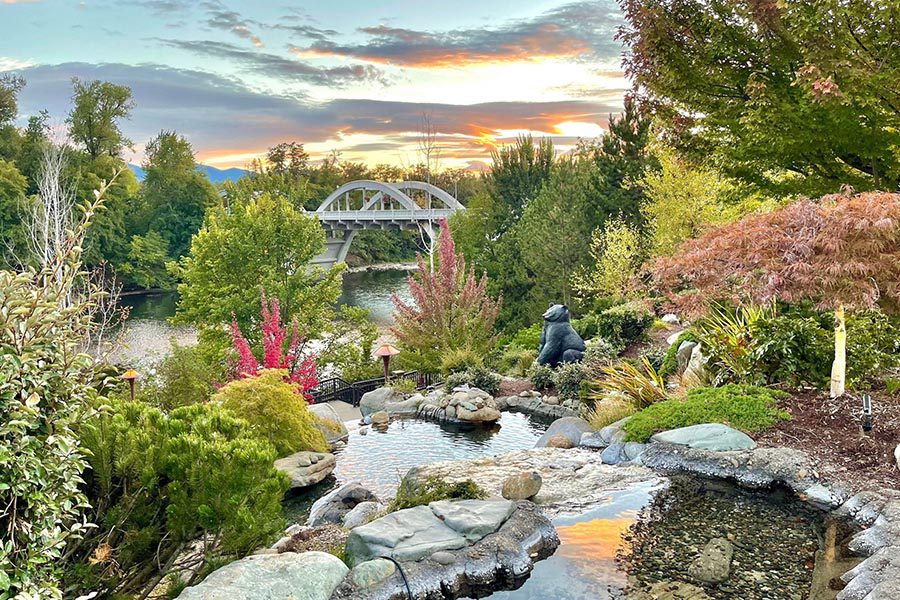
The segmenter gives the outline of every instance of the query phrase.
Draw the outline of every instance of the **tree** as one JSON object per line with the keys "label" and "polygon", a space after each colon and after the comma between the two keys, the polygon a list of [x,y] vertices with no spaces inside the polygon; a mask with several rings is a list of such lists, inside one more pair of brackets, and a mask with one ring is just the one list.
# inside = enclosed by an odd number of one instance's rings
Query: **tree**
{"label": "tree", "polygon": [[495,300],[487,295],[487,274],[477,280],[474,267],[467,269],[464,257],[456,252],[452,234],[446,220],[440,222],[437,269],[432,271],[421,255],[417,255],[418,272],[409,278],[410,290],[414,303],[408,304],[394,294],[392,298],[395,308],[395,323],[392,329],[402,347],[414,354],[422,370],[435,372],[439,370],[442,358],[450,351],[464,349],[479,355],[487,354],[497,339],[494,327],[503,298]]}
{"label": "tree", "polygon": [[572,285],[578,296],[584,299],[602,297],[625,298],[630,290],[633,279],[641,263],[642,253],[642,242],[640,233],[636,227],[619,218],[615,218],[606,221],[603,227],[594,230],[591,240],[591,254],[592,264],[575,275]]}
{"label": "tree", "polygon": [[90,160],[85,154],[69,153],[69,180],[77,182],[75,192],[77,201],[83,201],[90,198],[93,190],[104,180],[110,180],[114,174],[118,174],[107,192],[103,208],[95,217],[85,241],[84,263],[93,266],[108,263],[117,268],[126,262],[129,250],[128,237],[128,224],[135,210],[139,184],[135,175],[120,158],[106,155],[102,155],[95,160]]}
{"label": "tree", "polygon": [[702,0],[619,0],[628,21],[620,36],[629,48],[625,68],[661,122],[665,141],[698,161],[708,160],[724,169],[725,174],[772,189],[813,193],[835,192],[848,183],[859,189],[895,189],[900,181],[900,86],[900,47],[895,43],[899,16],[897,0],[857,0],[713,2]]}
{"label": "tree", "polygon": [[[242,332],[253,333],[258,316],[262,289],[272,298],[277,299],[286,319],[297,318],[301,333],[309,337],[317,336],[330,322],[340,291],[341,266],[336,266],[325,273],[310,267],[311,260],[324,250],[325,234],[316,218],[296,211],[287,200],[263,195],[244,204],[232,207],[229,213],[219,206],[209,212],[203,226],[192,240],[190,253],[181,260],[176,270],[182,282],[178,287],[180,297],[176,319],[214,332],[220,330],[235,318]],[[259,342],[251,336],[251,343]]]}
{"label": "tree", "polygon": [[273,147],[269,148],[266,157],[266,161],[274,172],[282,174],[289,174],[295,177],[305,174],[309,165],[309,155],[304,149],[303,144],[296,142],[289,142],[285,143],[280,143]]}
{"label": "tree", "polygon": [[13,163],[0,159],[0,265],[18,266],[18,257],[27,256],[27,239],[22,220],[22,216],[25,211],[27,180],[19,171]]}
{"label": "tree", "polygon": [[156,288],[171,289],[174,285],[174,281],[167,269],[167,264],[170,260],[169,247],[165,239],[155,231],[150,231],[145,236],[136,235],[132,236],[127,261],[119,267],[119,273],[139,288],[148,289]]}
{"label": "tree", "polygon": [[835,397],[844,393],[846,339],[845,308],[869,308],[879,304],[884,308],[895,309],[900,305],[900,194],[867,193],[854,196],[827,196],[816,202],[803,200],[766,214],[749,216],[734,223],[722,226],[684,244],[676,256],[657,260],[652,267],[653,287],[689,313],[700,313],[704,302],[711,300],[764,303],[776,299],[792,302],[808,299],[835,311],[835,359],[833,363],[831,393]]}
{"label": "tree", "polygon": [[8,73],[0,75],[0,125],[5,125],[14,121],[18,113],[18,95],[25,85],[25,80],[20,76]]}
{"label": "tree", "polygon": [[186,255],[191,243],[191,238],[200,228],[207,210],[219,204],[220,200],[215,188],[204,174],[196,169],[193,151],[188,141],[174,132],[163,131],[146,145],[146,158],[143,166],[145,173],[142,190],[143,226],[138,228],[143,231],[156,231],[167,241],[172,257],[176,259]]}
{"label": "tree", "polygon": [[67,118],[72,139],[77,143],[82,145],[92,159],[96,159],[102,154],[119,157],[123,148],[131,144],[130,140],[124,137],[120,129],[119,120],[128,118],[134,105],[130,88],[97,80],[85,82],[73,77],[73,107]]}
{"label": "tree", "polygon": [[550,178],[555,157],[555,151],[550,138],[543,138],[536,145],[533,138],[529,135],[519,137],[514,144],[493,150],[491,155],[493,164],[490,173],[487,177],[490,192],[504,207],[498,212],[502,217],[497,226],[497,232],[501,234],[515,224],[521,216],[528,202],[535,198],[546,181]]}

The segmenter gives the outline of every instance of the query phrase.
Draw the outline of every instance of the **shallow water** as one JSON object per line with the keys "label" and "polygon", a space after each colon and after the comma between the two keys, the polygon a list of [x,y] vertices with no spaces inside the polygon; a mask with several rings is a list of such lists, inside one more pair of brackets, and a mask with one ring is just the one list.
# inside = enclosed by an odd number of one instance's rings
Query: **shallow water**
{"label": "shallow water", "polygon": [[285,499],[285,512],[290,521],[304,522],[312,502],[338,485],[351,481],[359,482],[384,500],[392,498],[401,479],[410,468],[439,461],[469,459],[505,453],[515,450],[532,448],[548,426],[521,413],[504,412],[497,426],[463,431],[428,421],[413,419],[392,420],[385,433],[369,427],[366,435],[361,435],[358,429],[351,431],[347,445],[336,451],[336,467],[331,477],[304,493]]}
{"label": "shallow water", "polygon": [[410,272],[393,268],[388,270],[362,271],[343,274],[342,294],[337,304],[356,306],[369,310],[369,319],[379,325],[391,325],[393,321],[392,313],[394,308],[391,298],[394,293],[407,303],[411,302],[411,297],[407,280]]}

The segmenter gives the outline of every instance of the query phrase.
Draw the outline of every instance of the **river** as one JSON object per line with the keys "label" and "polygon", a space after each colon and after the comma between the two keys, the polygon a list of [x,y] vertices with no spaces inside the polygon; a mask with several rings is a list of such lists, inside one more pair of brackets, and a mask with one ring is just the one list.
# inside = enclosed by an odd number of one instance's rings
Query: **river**
{"label": "river", "polygon": [[[156,294],[144,294],[123,297],[122,304],[132,309],[124,328],[121,347],[111,357],[114,361],[129,365],[146,364],[156,361],[167,354],[172,341],[182,345],[191,345],[197,342],[196,330],[189,326],[171,324],[168,319],[174,315],[177,302],[177,292]],[[348,272],[343,275],[342,292],[338,304],[357,306],[370,310],[370,320],[383,329],[391,324],[393,307],[391,296],[395,293],[404,300],[411,301],[407,280],[408,270],[394,268],[390,269]]]}

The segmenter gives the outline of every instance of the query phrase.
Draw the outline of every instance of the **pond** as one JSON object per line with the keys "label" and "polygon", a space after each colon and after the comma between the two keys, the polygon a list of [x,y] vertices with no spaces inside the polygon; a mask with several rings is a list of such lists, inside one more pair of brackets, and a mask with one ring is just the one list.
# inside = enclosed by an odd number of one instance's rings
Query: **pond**
{"label": "pond", "polygon": [[[191,326],[174,326],[167,320],[175,314],[178,295],[174,292],[130,295],[122,297],[122,304],[131,310],[125,329],[121,346],[111,357],[116,362],[132,365],[146,365],[156,361],[168,354],[171,339],[182,345],[194,345],[197,340],[196,332]],[[382,327],[392,324],[391,314],[393,307],[391,296],[396,293],[405,300],[410,300],[409,289],[407,282],[408,271],[400,269],[390,269],[344,273],[342,285],[342,294],[337,304],[356,306],[370,310],[370,320]]]}
{"label": "pond", "polygon": [[433,422],[414,419],[403,419],[392,421],[384,432],[369,427],[363,436],[359,429],[351,430],[348,443],[336,452],[336,468],[332,475],[320,484],[302,493],[288,498],[284,503],[286,515],[291,522],[304,522],[312,502],[340,484],[356,480],[383,499],[392,498],[401,479],[410,468],[439,461],[468,459],[500,454],[520,449],[532,448],[548,426],[523,414],[504,412],[497,425],[463,431]]}

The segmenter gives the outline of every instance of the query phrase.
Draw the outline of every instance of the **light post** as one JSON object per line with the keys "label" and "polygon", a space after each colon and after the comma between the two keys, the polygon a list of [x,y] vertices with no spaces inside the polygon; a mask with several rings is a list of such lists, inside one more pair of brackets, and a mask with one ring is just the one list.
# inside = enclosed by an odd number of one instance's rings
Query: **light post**
{"label": "light post", "polygon": [[385,343],[374,352],[374,355],[382,358],[383,362],[385,386],[389,384],[389,364],[392,357],[399,354],[400,350],[388,343]]}
{"label": "light post", "polygon": [[124,380],[128,381],[130,389],[130,397],[132,402],[135,401],[135,382],[139,375],[137,371],[133,369],[129,369],[121,376]]}

